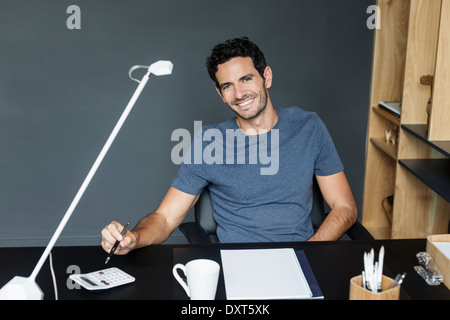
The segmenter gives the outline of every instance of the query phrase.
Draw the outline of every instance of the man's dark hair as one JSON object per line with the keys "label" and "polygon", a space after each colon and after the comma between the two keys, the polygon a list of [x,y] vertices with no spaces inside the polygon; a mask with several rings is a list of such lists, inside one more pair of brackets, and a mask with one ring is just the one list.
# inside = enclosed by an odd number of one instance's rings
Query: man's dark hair
{"label": "man's dark hair", "polygon": [[237,38],[228,40],[223,43],[217,45],[213,48],[210,56],[206,60],[206,64],[209,75],[216,84],[217,87],[220,87],[215,75],[218,69],[218,65],[222,64],[236,57],[249,57],[251,58],[256,69],[264,79],[264,71],[266,67],[266,63],[264,55],[257,46],[246,37]]}

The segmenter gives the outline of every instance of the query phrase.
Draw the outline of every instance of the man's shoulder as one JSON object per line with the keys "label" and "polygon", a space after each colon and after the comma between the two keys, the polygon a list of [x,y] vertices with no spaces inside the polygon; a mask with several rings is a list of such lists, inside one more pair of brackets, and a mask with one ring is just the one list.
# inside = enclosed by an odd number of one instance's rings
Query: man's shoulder
{"label": "man's shoulder", "polygon": [[280,118],[289,123],[297,125],[301,123],[301,124],[310,123],[312,124],[319,119],[317,113],[309,111],[306,111],[300,107],[292,106],[290,107],[277,108]]}

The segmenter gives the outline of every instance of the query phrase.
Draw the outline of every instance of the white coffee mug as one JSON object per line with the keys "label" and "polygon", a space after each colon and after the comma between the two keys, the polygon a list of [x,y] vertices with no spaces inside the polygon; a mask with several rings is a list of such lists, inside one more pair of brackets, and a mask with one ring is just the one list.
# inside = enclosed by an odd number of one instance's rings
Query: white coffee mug
{"label": "white coffee mug", "polygon": [[[191,300],[214,300],[215,298],[218,281],[220,266],[217,262],[210,260],[201,259],[197,260],[192,260],[185,265],[181,264],[176,264],[173,268],[173,274],[176,279],[184,289]],[[181,269],[184,273],[187,279],[187,283],[182,279],[178,273],[178,269]]]}

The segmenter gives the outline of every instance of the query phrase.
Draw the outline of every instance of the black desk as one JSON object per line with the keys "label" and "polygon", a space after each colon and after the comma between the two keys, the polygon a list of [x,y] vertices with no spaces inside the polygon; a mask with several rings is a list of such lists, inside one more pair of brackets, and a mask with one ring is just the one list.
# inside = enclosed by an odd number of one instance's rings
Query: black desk
{"label": "black desk", "polygon": [[[188,299],[184,292],[172,276],[172,268],[175,263],[184,263],[195,258],[208,258],[220,262],[220,249],[275,248],[279,247],[299,249],[303,249],[326,299],[337,300],[348,300],[350,278],[360,274],[362,270],[363,253],[373,247],[377,253],[382,244],[386,248],[385,266],[385,274],[392,277],[398,273],[408,272],[401,290],[401,299],[423,299],[450,300],[450,291],[442,284],[436,287],[429,286],[416,273],[412,267],[418,264],[414,254],[420,251],[425,251],[426,239],[417,239],[413,240],[389,240],[365,242],[356,241],[279,243],[273,244],[226,244],[199,246],[193,245],[164,245],[152,246],[134,251],[125,256],[114,256],[107,266],[103,265],[107,254],[99,247],[57,247],[53,249],[53,263],[57,280],[59,299],[87,299],[96,300],[119,299]],[[83,274],[107,267],[115,266],[134,276],[137,280],[131,284],[97,293],[91,292],[84,289],[69,289],[67,283],[71,265],[77,265]],[[0,264],[0,288],[16,275],[29,277],[44,248],[0,248],[2,260]],[[54,290],[47,259],[36,280],[44,294],[44,299],[54,299]],[[220,274],[217,299],[226,299],[222,273]]]}

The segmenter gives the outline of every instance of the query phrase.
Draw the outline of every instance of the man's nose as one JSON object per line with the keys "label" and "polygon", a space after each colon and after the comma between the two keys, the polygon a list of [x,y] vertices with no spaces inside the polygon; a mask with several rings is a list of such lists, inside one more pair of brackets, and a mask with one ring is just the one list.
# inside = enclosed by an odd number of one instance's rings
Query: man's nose
{"label": "man's nose", "polygon": [[246,87],[238,85],[236,86],[235,87],[235,96],[237,100],[239,100],[243,98],[247,93]]}

